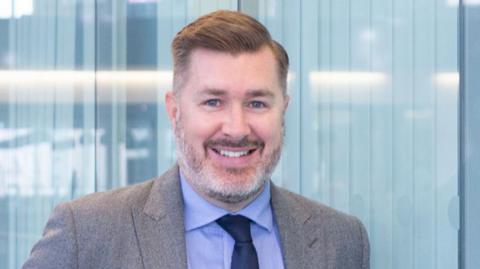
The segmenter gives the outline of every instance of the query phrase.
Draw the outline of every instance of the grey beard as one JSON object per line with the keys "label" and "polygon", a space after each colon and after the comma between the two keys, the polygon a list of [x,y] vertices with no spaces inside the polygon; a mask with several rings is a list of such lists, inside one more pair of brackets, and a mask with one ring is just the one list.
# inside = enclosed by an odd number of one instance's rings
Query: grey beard
{"label": "grey beard", "polygon": [[242,192],[235,192],[227,193],[210,189],[205,190],[208,196],[209,197],[218,201],[229,204],[237,204],[241,202],[245,201],[258,194],[263,188],[262,188],[270,177],[270,175],[265,173],[266,174],[262,176],[257,174],[256,177],[260,177],[260,179],[255,181],[255,184],[251,190]]}
{"label": "grey beard", "polygon": [[[231,186],[220,186],[221,180],[214,179],[215,175],[214,170],[208,171],[202,159],[198,159],[192,147],[185,140],[183,126],[182,127],[180,117],[177,120],[177,129],[175,133],[176,145],[176,149],[179,165],[182,172],[194,189],[199,192],[214,200],[228,204],[236,204],[247,200],[259,193],[267,181],[270,177],[280,158],[283,143],[284,129],[282,129],[282,140],[279,146],[272,151],[259,165],[252,174],[247,174],[247,176],[253,177],[253,186],[247,186],[239,189]],[[227,172],[233,175],[237,174],[237,176],[242,174],[242,169],[227,169]]]}

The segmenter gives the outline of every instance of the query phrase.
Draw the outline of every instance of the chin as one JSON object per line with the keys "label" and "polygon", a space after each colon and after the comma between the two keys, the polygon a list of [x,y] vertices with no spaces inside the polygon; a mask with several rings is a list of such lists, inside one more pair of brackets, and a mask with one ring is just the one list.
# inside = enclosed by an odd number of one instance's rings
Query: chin
{"label": "chin", "polygon": [[197,180],[196,184],[201,185],[200,187],[208,197],[225,203],[229,203],[233,204],[245,201],[259,193],[264,185],[267,179],[262,173],[253,168],[229,168],[218,171],[218,169],[210,169],[206,168],[203,172],[201,177]]}
{"label": "chin", "polygon": [[259,193],[262,189],[263,185],[265,184],[265,180],[257,180],[253,182],[248,182],[245,184],[240,185],[238,184],[223,184],[219,187],[214,187],[210,186],[207,191],[207,195],[211,198],[221,202],[233,204],[242,202],[247,200]]}
{"label": "chin", "polygon": [[252,191],[258,187],[255,186],[261,185],[262,182],[265,182],[264,177],[253,168],[227,168],[219,171],[216,169],[210,173],[206,173],[210,175],[211,182],[209,183],[217,188],[215,189],[225,189],[225,192],[232,192],[243,193]]}

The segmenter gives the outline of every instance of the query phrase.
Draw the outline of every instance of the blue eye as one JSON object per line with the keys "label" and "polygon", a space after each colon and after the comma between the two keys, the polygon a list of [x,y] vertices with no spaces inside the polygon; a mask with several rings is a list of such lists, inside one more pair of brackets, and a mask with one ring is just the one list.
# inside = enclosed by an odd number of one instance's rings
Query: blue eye
{"label": "blue eye", "polygon": [[263,102],[259,101],[252,101],[251,103],[250,101],[249,107],[254,108],[265,108],[266,106],[267,105]]}
{"label": "blue eye", "polygon": [[206,101],[203,103],[207,106],[213,107],[217,107],[220,106],[220,100],[218,99],[210,99]]}

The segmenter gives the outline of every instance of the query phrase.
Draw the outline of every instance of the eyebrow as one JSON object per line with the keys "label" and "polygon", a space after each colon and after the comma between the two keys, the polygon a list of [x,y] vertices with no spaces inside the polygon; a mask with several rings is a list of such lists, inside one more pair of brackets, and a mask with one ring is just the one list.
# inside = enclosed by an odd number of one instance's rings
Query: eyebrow
{"label": "eyebrow", "polygon": [[269,90],[265,89],[259,89],[257,90],[252,90],[247,92],[247,97],[251,97],[249,98],[256,97],[265,97],[272,98],[274,97],[274,93]]}
{"label": "eyebrow", "polygon": [[212,88],[209,88],[202,90],[196,94],[199,96],[207,95],[212,96],[223,96],[227,95],[226,91],[224,90]]}
{"label": "eyebrow", "polygon": [[[248,98],[263,97],[272,98],[274,97],[274,93],[269,90],[265,89],[256,89],[254,90],[250,90],[246,93],[246,97]],[[227,91],[221,89],[211,88],[207,88],[203,90],[202,90],[195,95],[200,96],[213,96],[220,97],[228,95]]]}

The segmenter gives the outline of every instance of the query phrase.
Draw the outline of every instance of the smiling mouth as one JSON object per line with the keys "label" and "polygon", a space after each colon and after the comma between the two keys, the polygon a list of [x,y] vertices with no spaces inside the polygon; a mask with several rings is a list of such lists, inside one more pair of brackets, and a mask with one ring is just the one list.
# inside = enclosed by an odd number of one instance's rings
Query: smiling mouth
{"label": "smiling mouth", "polygon": [[213,151],[222,156],[232,158],[239,158],[245,156],[250,155],[257,150],[256,148],[248,150],[236,151],[234,151],[222,149],[211,148]]}

